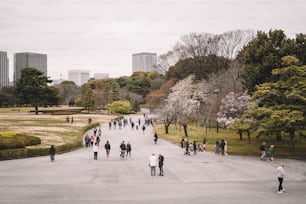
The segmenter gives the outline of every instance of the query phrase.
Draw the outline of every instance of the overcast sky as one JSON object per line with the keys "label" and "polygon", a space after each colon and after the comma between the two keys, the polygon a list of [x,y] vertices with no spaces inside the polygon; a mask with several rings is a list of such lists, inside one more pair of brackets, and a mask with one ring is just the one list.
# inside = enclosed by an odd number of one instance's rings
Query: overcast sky
{"label": "overcast sky", "polygon": [[68,70],[77,69],[89,70],[91,74],[98,73],[109,73],[112,78],[132,74],[132,54],[139,52],[154,52],[159,55],[169,51],[182,35],[192,32],[205,32],[219,34],[238,29],[248,29],[268,31],[270,29],[283,29],[288,37],[294,37],[296,33],[306,33],[306,0],[300,0],[187,0],[47,0],[0,0],[0,51],[7,51],[10,62],[10,77],[12,81],[13,71],[13,52],[35,52],[48,54],[48,74],[52,79],[67,78]]}

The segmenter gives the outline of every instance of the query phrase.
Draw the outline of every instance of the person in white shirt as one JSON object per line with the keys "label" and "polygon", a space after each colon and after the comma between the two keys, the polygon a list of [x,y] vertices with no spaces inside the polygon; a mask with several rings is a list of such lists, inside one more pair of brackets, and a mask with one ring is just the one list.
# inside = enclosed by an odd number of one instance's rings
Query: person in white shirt
{"label": "person in white shirt", "polygon": [[278,167],[276,171],[277,173],[278,180],[279,182],[278,193],[282,193],[286,190],[282,187],[283,180],[285,175],[284,167],[284,163],[281,163],[279,167]]}
{"label": "person in white shirt", "polygon": [[151,171],[151,176],[156,176],[156,168],[158,160],[154,153],[150,156],[149,160],[149,164]]}
{"label": "person in white shirt", "polygon": [[98,144],[96,141],[94,145],[93,145],[94,159],[95,160],[99,159],[98,158]]}

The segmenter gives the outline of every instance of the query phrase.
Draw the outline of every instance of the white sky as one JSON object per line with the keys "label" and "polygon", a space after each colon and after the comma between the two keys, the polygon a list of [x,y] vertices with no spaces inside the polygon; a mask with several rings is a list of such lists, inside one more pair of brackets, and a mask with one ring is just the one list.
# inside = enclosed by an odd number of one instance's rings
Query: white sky
{"label": "white sky", "polygon": [[169,51],[182,35],[192,32],[207,32],[217,34],[238,29],[248,29],[268,31],[270,29],[283,29],[288,37],[294,37],[296,33],[306,33],[306,0],[301,0],[173,0],[0,0],[0,51],[7,51],[10,62],[10,77],[12,81],[13,63],[13,52],[35,52],[48,54],[48,75],[53,79],[59,79],[62,74],[62,79],[67,79],[68,70],[75,69],[89,70],[91,74],[98,73],[109,73],[112,78],[132,74],[132,54],[139,52],[154,52],[159,55]]}

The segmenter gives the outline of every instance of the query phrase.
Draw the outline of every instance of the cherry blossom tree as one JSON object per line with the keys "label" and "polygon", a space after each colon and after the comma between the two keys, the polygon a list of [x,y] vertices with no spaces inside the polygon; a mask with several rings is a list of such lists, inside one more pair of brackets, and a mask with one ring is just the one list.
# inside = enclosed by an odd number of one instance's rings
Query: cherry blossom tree
{"label": "cherry blossom tree", "polygon": [[164,121],[171,118],[174,119],[183,126],[185,136],[188,137],[187,127],[188,123],[192,121],[196,116],[199,111],[202,104],[207,100],[208,86],[205,81],[195,82],[193,77],[195,76],[191,75],[176,83],[174,87],[171,88],[171,93],[167,96],[169,97],[165,100],[165,104],[163,110],[168,114],[161,114],[161,119],[162,117]]}
{"label": "cherry blossom tree", "polygon": [[242,115],[247,109],[247,104],[250,100],[250,96],[246,93],[248,92],[246,91],[242,93],[236,93],[232,92],[228,93],[224,99],[222,99],[220,110],[217,114],[217,122],[225,127],[229,126],[235,122],[235,120],[239,119]]}

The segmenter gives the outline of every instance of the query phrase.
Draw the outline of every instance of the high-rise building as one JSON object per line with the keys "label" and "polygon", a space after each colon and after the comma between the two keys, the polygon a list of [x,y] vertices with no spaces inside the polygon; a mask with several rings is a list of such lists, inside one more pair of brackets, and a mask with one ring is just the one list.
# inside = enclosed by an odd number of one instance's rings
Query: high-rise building
{"label": "high-rise building", "polygon": [[9,61],[7,56],[7,52],[1,51],[0,52],[0,88],[9,86]]}
{"label": "high-rise building", "polygon": [[45,54],[33,53],[29,52],[26,52],[22,53],[15,53],[14,56],[14,83],[16,83],[16,81],[20,79],[21,75],[21,70],[25,68],[34,68],[43,72],[46,77],[47,75],[47,55]]}
{"label": "high-rise building", "polygon": [[140,53],[137,53],[132,55],[132,69],[133,73],[136,72],[140,71],[144,72],[148,72],[157,71],[155,68],[156,63],[157,61],[157,57],[156,53],[151,53],[144,52]]}
{"label": "high-rise building", "polygon": [[90,76],[90,72],[86,70],[69,70],[68,73],[68,79],[69,81],[73,81],[75,84],[79,86],[83,85],[83,84],[88,82]]}
{"label": "high-rise building", "polygon": [[109,73],[94,73],[94,79],[99,80],[97,79],[102,79],[109,78]]}

